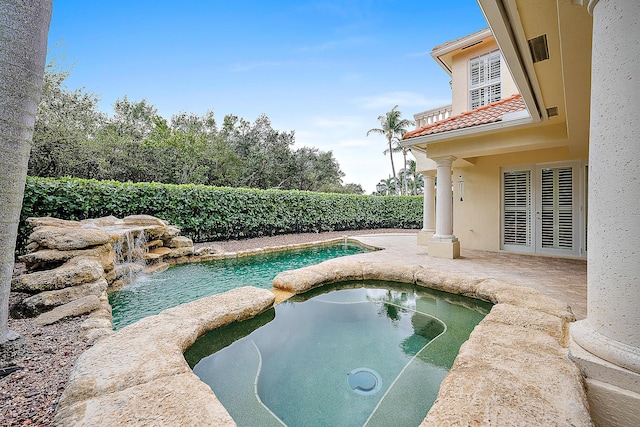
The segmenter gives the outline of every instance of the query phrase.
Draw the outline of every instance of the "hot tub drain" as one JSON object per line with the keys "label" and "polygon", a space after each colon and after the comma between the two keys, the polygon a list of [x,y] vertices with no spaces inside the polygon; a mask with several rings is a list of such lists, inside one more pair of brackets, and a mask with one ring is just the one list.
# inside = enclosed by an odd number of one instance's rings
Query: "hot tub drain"
{"label": "hot tub drain", "polygon": [[361,394],[368,395],[377,393],[380,389],[382,385],[382,381],[380,375],[370,368],[358,368],[351,371],[347,376],[347,380],[349,385],[354,392]]}

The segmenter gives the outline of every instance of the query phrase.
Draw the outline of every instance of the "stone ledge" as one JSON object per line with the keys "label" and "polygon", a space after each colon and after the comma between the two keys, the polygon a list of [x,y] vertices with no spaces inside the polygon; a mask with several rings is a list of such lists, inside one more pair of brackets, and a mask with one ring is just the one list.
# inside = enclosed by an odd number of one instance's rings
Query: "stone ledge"
{"label": "stone ledge", "polygon": [[197,338],[210,330],[252,317],[271,307],[275,298],[271,291],[250,287],[243,287],[175,307],[141,320],[99,340],[79,357],[70,375],[67,387],[60,400],[53,424],[60,426],[128,425],[132,426],[153,425],[177,426],[190,425],[235,425],[225,408],[218,401],[212,391],[193,374],[182,354]]}
{"label": "stone ledge", "polygon": [[[325,284],[354,279],[375,279],[407,282],[486,300],[496,304],[463,346],[452,368],[442,384],[436,401],[421,426],[460,425],[490,425],[494,426],[541,425],[592,426],[580,372],[567,356],[568,324],[573,316],[569,307],[534,290],[498,280],[458,276],[414,266],[361,262],[337,259],[314,266],[282,273],[274,279],[275,293],[285,296]],[[274,294],[267,290],[245,287],[178,306],[130,325],[99,341],[78,359],[57,410],[54,425],[170,425],[236,425],[207,386],[197,379],[188,367],[182,353],[203,333],[235,321],[249,318],[270,307],[274,301]]]}
{"label": "stone ledge", "polygon": [[373,279],[405,282],[484,300],[495,304],[491,311],[474,330],[469,339],[462,347],[451,370],[441,385],[438,398],[420,426],[467,425],[511,426],[516,425],[543,425],[592,426],[581,374],[578,369],[568,358],[569,323],[576,319],[569,306],[534,289],[490,278],[460,276],[417,266],[352,261],[336,259],[318,265],[280,273],[274,280],[274,287],[280,290],[301,293],[324,284],[356,279]]}

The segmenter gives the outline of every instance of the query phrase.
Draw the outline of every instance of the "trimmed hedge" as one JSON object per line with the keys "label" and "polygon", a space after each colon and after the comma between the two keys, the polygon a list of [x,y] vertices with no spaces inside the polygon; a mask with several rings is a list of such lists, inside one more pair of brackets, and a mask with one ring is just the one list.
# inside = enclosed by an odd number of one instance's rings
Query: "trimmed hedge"
{"label": "trimmed hedge", "polygon": [[196,242],[211,241],[291,233],[387,228],[420,228],[422,224],[422,196],[370,196],[292,191],[210,187],[202,185],[179,185],[152,183],[129,183],[68,178],[59,179],[27,177],[17,245],[17,252],[22,254],[30,231],[25,222],[26,218],[50,216],[70,220],[79,220],[113,215],[119,218],[136,214],[149,214],[165,220],[181,228],[182,234],[191,238]]}

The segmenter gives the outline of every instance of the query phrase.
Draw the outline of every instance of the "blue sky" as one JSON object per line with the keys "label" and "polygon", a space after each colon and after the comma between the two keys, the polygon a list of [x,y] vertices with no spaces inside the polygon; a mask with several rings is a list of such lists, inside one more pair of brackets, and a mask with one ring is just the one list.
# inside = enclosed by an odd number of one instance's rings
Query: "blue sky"
{"label": "blue sky", "polygon": [[[345,174],[344,183],[359,183],[369,193],[375,190],[375,183],[391,174],[389,158],[383,154],[387,141],[380,135],[365,136],[368,129],[380,126],[376,118],[397,104],[404,117],[411,119],[415,113],[450,103],[449,77],[428,54],[433,47],[487,27],[476,0],[436,1],[214,1],[132,1],[128,0],[94,1],[55,0],[49,36],[49,55],[73,70],[66,84],[71,89],[83,87],[99,96],[101,109],[111,115],[114,101],[125,96],[132,100],[147,99],[167,121],[174,114],[184,111],[200,114],[212,109],[219,124],[227,113],[252,121],[264,113],[270,118],[275,129],[296,132],[296,147],[311,146],[333,153]],[[396,164],[400,169],[402,155],[397,155]]]}

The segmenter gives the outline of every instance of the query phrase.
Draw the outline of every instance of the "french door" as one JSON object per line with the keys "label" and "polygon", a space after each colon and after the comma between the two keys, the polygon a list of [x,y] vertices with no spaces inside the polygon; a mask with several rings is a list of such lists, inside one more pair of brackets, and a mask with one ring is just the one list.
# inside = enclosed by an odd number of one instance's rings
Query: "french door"
{"label": "french door", "polygon": [[504,168],[502,172],[503,197],[502,204],[502,248],[506,250],[520,251],[572,256],[581,256],[585,254],[582,248],[584,237],[582,222],[581,172],[580,163],[575,161],[559,163],[534,165],[517,168]]}

